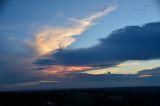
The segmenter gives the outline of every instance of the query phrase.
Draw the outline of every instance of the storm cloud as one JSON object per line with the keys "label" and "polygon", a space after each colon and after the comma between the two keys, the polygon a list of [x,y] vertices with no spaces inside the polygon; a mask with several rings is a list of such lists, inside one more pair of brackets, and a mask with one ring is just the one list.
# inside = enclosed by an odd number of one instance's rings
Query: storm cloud
{"label": "storm cloud", "polygon": [[54,65],[58,64],[67,65],[72,65],[79,66],[83,65],[94,66],[104,66],[102,65],[108,66],[113,65],[129,60],[142,60],[155,59],[159,59],[160,57],[160,22],[157,22],[153,23],[149,23],[142,26],[127,26],[118,30],[112,32],[107,38],[101,39],[99,44],[95,46],[90,48],[72,49],[61,49],[57,50],[57,52],[50,55],[51,56],[43,57],[35,62],[35,64],[42,66]]}

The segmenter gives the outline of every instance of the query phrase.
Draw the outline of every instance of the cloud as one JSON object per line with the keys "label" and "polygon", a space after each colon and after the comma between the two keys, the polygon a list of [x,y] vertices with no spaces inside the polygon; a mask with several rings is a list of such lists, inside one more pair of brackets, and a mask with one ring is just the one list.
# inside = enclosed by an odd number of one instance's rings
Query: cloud
{"label": "cloud", "polygon": [[140,76],[147,75],[156,76],[160,76],[160,67],[157,68],[149,69],[139,71],[139,72],[136,74]]}
{"label": "cloud", "polygon": [[[51,27],[37,33],[35,37],[35,41],[33,43],[32,37],[31,40],[26,40],[28,39],[23,40],[17,36],[13,35],[7,35],[1,34],[0,37],[0,86],[6,84],[10,85],[11,84],[20,83],[20,85],[23,85],[23,82],[34,82],[44,80],[52,79],[52,80],[57,78],[52,76],[48,78],[49,74],[44,74],[43,70],[35,70],[38,67],[32,62],[36,60],[38,57],[36,52],[35,54],[35,47],[39,54],[44,54],[51,51],[54,52],[56,49],[68,47],[69,45],[75,41],[74,37],[72,36],[78,35],[82,33],[88,28],[93,25],[95,20],[107,14],[115,9],[116,7],[112,6],[114,7],[109,7],[105,9],[83,19],[71,19],[71,26],[65,27]],[[68,67],[68,66],[56,66],[48,68],[47,66],[48,72],[53,73],[55,69],[59,70],[58,72],[64,71],[64,70],[69,69],[69,71],[66,71],[67,73],[70,71],[75,70],[87,69],[91,67],[89,66],[83,66],[79,67],[75,66]],[[24,83],[27,84],[31,84],[29,83]],[[43,68],[39,67],[42,69],[45,69]],[[47,71],[44,72],[47,73]]]}
{"label": "cloud", "polygon": [[30,90],[37,89],[57,89],[74,88],[91,88],[108,87],[121,87],[138,86],[160,86],[159,80],[160,82],[160,78],[158,75],[157,77],[153,76],[139,77],[139,75],[127,74],[129,75],[119,74],[107,74],[99,75],[81,74],[77,74],[79,73],[75,74],[67,75],[67,76],[60,79],[54,80],[43,80],[32,82],[28,82],[13,84],[5,85],[1,86],[3,90],[17,90],[32,89]]}
{"label": "cloud", "polygon": [[160,35],[160,22],[157,22],[153,23],[149,23],[143,26],[128,26],[124,28],[114,31],[108,37],[104,39],[101,39],[99,44],[93,47],[73,50],[69,49],[60,49],[55,53],[52,54],[44,59],[39,59],[34,63],[40,66],[58,65],[56,64],[66,65],[71,66],[69,65],[80,66],[86,65],[89,66],[110,66],[119,64],[121,62],[131,60],[140,60],[159,59],[160,57],[160,41],[159,43]]}
{"label": "cloud", "polygon": [[142,75],[139,76],[137,77],[144,78],[153,76],[149,74],[146,74]]}
{"label": "cloud", "polygon": [[72,25],[71,26],[63,27],[50,27],[41,31],[36,34],[35,39],[35,47],[39,54],[42,55],[51,52],[56,52],[54,51],[60,48],[65,48],[72,44],[75,40],[74,36],[82,34],[83,32],[93,25],[94,21],[99,18],[103,16],[116,9],[115,5],[107,8],[102,11],[100,11],[94,14],[83,19],[71,19],[72,23]]}
{"label": "cloud", "polygon": [[26,81],[28,80],[29,81],[36,79],[39,79],[40,77],[37,73],[33,71],[33,69],[35,66],[35,65],[31,63],[33,62],[34,50],[27,45],[28,44],[24,42],[17,39],[13,37],[8,36],[0,35],[0,54],[0,84],[8,84]]}
{"label": "cloud", "polygon": [[92,67],[88,66],[67,66],[59,65],[55,65],[53,66],[47,67],[43,67],[43,69],[41,69],[41,73],[42,71],[44,74],[48,74],[52,75],[50,74],[55,75],[55,73],[57,77],[59,75],[62,76],[65,74],[69,74],[74,72],[75,71],[79,71],[92,69]]}
{"label": "cloud", "polygon": [[39,80],[41,81],[36,81],[32,82],[34,81],[27,82],[23,82],[12,84],[3,84],[0,88],[0,90],[7,91],[9,91],[12,90],[10,91],[17,90],[32,89],[33,91],[33,88],[37,87],[35,88],[37,89],[41,89],[47,86],[48,87],[47,85],[52,84],[58,83],[60,81],[48,80]]}
{"label": "cloud", "polygon": [[143,60],[135,61],[131,61],[133,60],[129,61],[123,62],[117,65],[110,67],[99,67],[99,70],[96,66],[96,68],[94,67],[93,69],[85,71],[82,73],[95,74],[105,74],[109,72],[113,73],[126,74],[135,74],[140,71],[142,70],[153,69],[160,66],[160,59],[157,60],[157,59],[153,60],[149,60],[141,61]]}
{"label": "cloud", "polygon": [[[23,87],[27,86],[31,86],[35,85],[42,84],[54,83],[58,83],[60,81],[53,81],[43,80],[39,80],[41,81],[28,82],[18,83],[12,85],[19,87],[22,86]],[[7,86],[11,86],[9,85],[4,85]]]}
{"label": "cloud", "polygon": [[121,63],[115,66],[119,67],[123,67],[128,66],[130,65],[131,66],[137,66],[141,64],[137,62],[132,62],[130,63]]}

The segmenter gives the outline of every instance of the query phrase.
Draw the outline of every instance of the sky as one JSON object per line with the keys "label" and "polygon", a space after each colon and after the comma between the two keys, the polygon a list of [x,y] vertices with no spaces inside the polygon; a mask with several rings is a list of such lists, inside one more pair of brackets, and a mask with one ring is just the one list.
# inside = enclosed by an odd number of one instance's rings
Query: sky
{"label": "sky", "polygon": [[36,89],[54,89],[77,88],[113,87],[128,86],[160,86],[160,52],[159,40],[160,30],[160,4],[158,0],[81,0],[22,0],[2,0],[0,3],[0,56],[0,90],[13,90]]}

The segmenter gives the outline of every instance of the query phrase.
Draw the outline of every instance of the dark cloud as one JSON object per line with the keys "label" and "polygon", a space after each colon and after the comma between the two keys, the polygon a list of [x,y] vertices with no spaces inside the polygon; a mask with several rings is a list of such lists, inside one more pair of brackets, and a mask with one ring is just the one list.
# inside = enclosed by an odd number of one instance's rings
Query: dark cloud
{"label": "dark cloud", "polygon": [[13,37],[7,36],[1,34],[0,37],[0,84],[8,84],[21,82],[26,81],[31,81],[37,79],[37,77],[32,73],[34,73],[33,68],[32,62],[32,58],[34,54],[34,53],[33,49],[28,46],[25,42],[18,40],[17,39]]}
{"label": "dark cloud", "polygon": [[94,74],[96,75],[81,73],[74,73],[76,74],[69,75],[63,78],[64,79],[59,79],[66,82],[68,81],[69,82],[80,82],[95,81],[127,81],[134,80],[138,78],[136,75],[128,74],[129,75],[121,74],[96,74],[98,75]]}
{"label": "dark cloud", "polygon": [[144,70],[139,71],[137,74],[138,75],[149,75],[156,76],[160,76],[160,67],[157,68]]}
{"label": "dark cloud", "polygon": [[149,23],[143,26],[128,26],[124,28],[114,31],[108,37],[104,39],[101,39],[99,44],[95,46],[90,48],[76,49],[73,50],[69,49],[61,49],[57,50],[57,52],[47,57],[43,57],[35,62],[35,64],[40,65],[52,65],[56,64],[71,65],[81,65],[98,66],[102,65],[108,66],[117,64],[117,63],[129,60],[139,60],[156,59],[160,58],[160,22],[156,22],[158,23]]}
{"label": "dark cloud", "polygon": [[4,34],[5,35],[1,34],[3,35],[0,35],[0,47],[1,45],[0,50],[1,51],[0,56],[5,57],[11,56],[14,57],[20,57],[18,58],[22,57],[25,58],[32,57],[34,55],[34,51],[27,43],[22,40],[19,40],[17,39],[13,36],[8,36]]}
{"label": "dark cloud", "polygon": [[75,74],[69,75],[60,79],[59,78],[57,83],[55,80],[44,81],[34,82],[29,82],[13,84],[3,86],[2,89],[7,90],[15,90],[32,89],[57,89],[74,88],[91,88],[108,87],[121,87],[138,86],[160,86],[159,80],[160,82],[160,77],[158,76],[154,76],[142,78],[137,75],[138,74],[133,75],[129,74],[126,75],[122,74],[108,74],[98,75],[82,74],[79,73]]}

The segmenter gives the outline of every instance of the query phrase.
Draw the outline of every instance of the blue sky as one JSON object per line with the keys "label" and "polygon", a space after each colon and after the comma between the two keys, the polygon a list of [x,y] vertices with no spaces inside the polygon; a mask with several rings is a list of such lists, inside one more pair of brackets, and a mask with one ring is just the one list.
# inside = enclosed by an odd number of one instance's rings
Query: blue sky
{"label": "blue sky", "polygon": [[[122,75],[132,74],[136,77],[140,78],[139,71],[154,69],[160,67],[159,63],[159,55],[157,55],[159,48],[156,43],[157,43],[156,37],[148,34],[145,28],[152,27],[147,30],[156,35],[159,32],[154,30],[158,30],[159,26],[158,22],[160,21],[159,5],[157,0],[90,0],[33,0],[7,0],[2,3],[2,7],[0,13],[0,36],[1,44],[0,62],[1,66],[0,71],[0,84],[6,89],[13,85],[17,89],[29,88],[32,84],[47,83],[61,82],[61,84],[57,86],[63,87],[63,84],[66,85],[63,81],[64,78],[69,79],[65,74],[72,74],[75,76],[80,74],[93,75],[105,74],[109,71],[114,74],[118,74]],[[128,44],[128,46],[124,46],[119,40],[119,38],[113,38],[121,34],[124,36],[124,43]],[[129,44],[125,39],[130,39],[132,35],[133,39]],[[137,30],[143,31],[143,35],[139,34]],[[129,33],[130,28],[134,28],[133,32]],[[72,83],[73,79],[72,78],[70,87],[75,87]],[[128,51],[133,49],[134,55]],[[98,53],[95,49],[102,51],[103,53]],[[135,40],[136,37],[143,40]],[[124,33],[123,33],[119,30],[124,30]],[[115,43],[113,39],[118,40]],[[142,85],[146,84],[145,80]],[[83,56],[87,56],[83,60]],[[147,78],[151,76],[147,74]],[[133,33],[137,34],[135,37]],[[116,51],[118,54],[114,55]],[[65,62],[69,59],[68,63]],[[145,39],[151,39],[149,41]],[[125,86],[129,83],[128,81]],[[118,46],[113,46],[118,44]]]}

